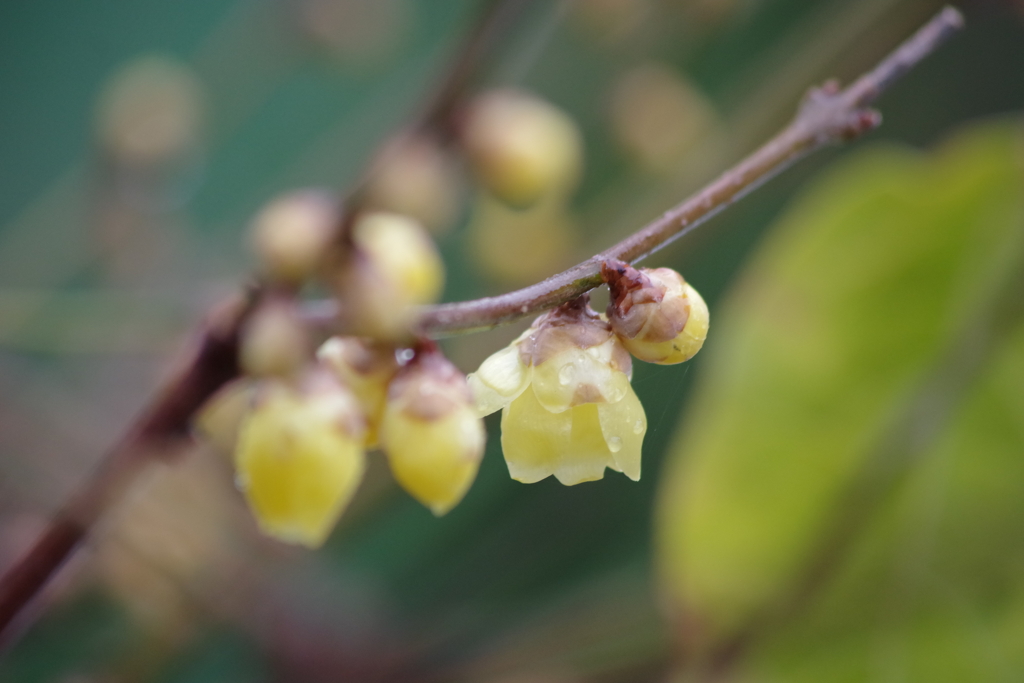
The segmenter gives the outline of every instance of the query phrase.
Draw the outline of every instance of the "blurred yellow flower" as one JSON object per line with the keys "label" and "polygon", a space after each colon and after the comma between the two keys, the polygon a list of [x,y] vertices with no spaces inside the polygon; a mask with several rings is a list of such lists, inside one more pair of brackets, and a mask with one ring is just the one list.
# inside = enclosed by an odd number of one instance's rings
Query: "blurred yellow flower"
{"label": "blurred yellow flower", "polygon": [[261,388],[252,410],[242,424],[235,459],[238,486],[243,492],[262,531],[280,540],[315,548],[323,544],[362,478],[365,466],[364,442],[365,420],[352,394],[327,372],[320,372],[306,380],[300,391],[282,382],[269,381]]}
{"label": "blurred yellow flower", "polygon": [[438,516],[444,515],[462,499],[475,479],[486,441],[486,430],[472,403],[472,395],[461,372],[436,350],[421,350],[413,360],[399,371],[389,387],[388,398],[380,429],[380,438],[394,476],[404,489]]}
{"label": "blurred yellow flower", "polygon": [[502,408],[502,446],[511,477],[529,484],[553,475],[565,486],[603,478],[606,466],[638,481],[641,471],[641,447],[647,425],[645,413],[631,386],[631,358],[606,321],[589,307],[585,296],[538,318],[534,325],[508,347],[489,357],[469,379],[479,411],[483,416]]}

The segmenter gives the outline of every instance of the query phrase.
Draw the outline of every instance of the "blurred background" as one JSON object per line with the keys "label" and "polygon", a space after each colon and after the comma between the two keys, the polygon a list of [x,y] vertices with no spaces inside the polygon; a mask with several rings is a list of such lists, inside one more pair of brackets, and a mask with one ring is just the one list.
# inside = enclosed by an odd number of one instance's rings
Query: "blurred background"
{"label": "blurred background", "polygon": [[[567,488],[550,479],[528,487],[510,480],[501,456],[497,415],[488,419],[489,445],[478,479],[461,505],[439,520],[394,485],[380,457],[324,549],[310,553],[261,537],[234,486],[229,460],[208,447],[151,467],[44,593],[34,622],[0,659],[0,680],[24,683],[396,681],[1024,681],[1024,274],[1024,5],[1006,0],[973,0],[962,6],[969,27],[881,98],[884,126],[854,144],[806,160],[647,263],[677,268],[709,301],[713,326],[703,354],[679,367],[636,366],[634,383],[650,422],[640,483],[611,472],[601,481]],[[212,0],[76,2],[40,0],[0,4],[0,568],[14,560],[133,418],[205,311],[237,287],[254,265],[245,231],[259,209],[282,192],[309,186],[343,189],[355,182],[374,150],[414,115],[481,5],[467,0]],[[521,287],[602,250],[682,199],[785,125],[807,87],[833,75],[847,81],[868,68],[941,6],[930,0],[580,0],[530,3],[503,37],[481,85],[524,87],[567,112],[582,132],[585,161],[579,185],[565,200],[516,211],[492,200],[462,174],[424,200],[449,271],[444,300],[473,298]],[[467,373],[518,334],[525,324],[445,341],[449,357]]]}

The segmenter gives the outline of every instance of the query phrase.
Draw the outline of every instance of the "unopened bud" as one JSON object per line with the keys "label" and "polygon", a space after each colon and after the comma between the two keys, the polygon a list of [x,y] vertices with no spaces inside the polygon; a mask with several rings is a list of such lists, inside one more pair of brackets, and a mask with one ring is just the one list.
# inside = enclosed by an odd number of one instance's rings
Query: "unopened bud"
{"label": "unopened bud", "polygon": [[308,377],[299,390],[277,381],[266,382],[257,394],[253,408],[243,423],[235,459],[238,486],[244,494],[262,531],[280,540],[316,548],[324,542],[361,481],[366,466],[363,446],[365,422],[361,411],[353,395],[328,372]]}
{"label": "unopened bud", "polygon": [[408,338],[417,306],[434,302],[440,296],[444,281],[444,267],[437,249],[423,227],[411,218],[397,214],[375,212],[363,215],[355,225],[353,233],[354,248],[351,261],[341,277],[339,293],[352,326],[360,334],[382,340],[398,340]]}
{"label": "unopened bud", "polygon": [[194,153],[198,146],[203,113],[201,86],[192,71],[185,65],[160,56],[148,56],[133,61],[120,70],[106,85],[98,103],[98,134],[107,152],[116,162],[132,167],[150,167],[172,163]]}
{"label": "unopened bud", "polygon": [[241,424],[251,408],[258,383],[251,378],[243,377],[227,384],[207,400],[196,416],[194,423],[195,430],[200,436],[224,453],[230,454],[234,452]]}
{"label": "unopened bud", "polygon": [[448,231],[454,223],[459,202],[460,182],[458,171],[446,152],[433,140],[423,137],[408,137],[395,142],[385,149],[371,171],[366,190],[368,205],[376,209],[408,215],[418,220],[434,234],[439,235]]}
{"label": "unopened bud", "polygon": [[317,352],[317,358],[331,370],[356,396],[367,418],[368,426],[366,441],[367,449],[377,445],[379,427],[384,411],[389,384],[399,367],[394,346],[354,337],[332,337],[323,344]]}
{"label": "unopened bud", "polygon": [[569,193],[577,183],[582,163],[582,143],[579,131],[570,117],[553,105],[525,92],[513,90],[497,90],[480,96],[469,108],[462,137],[468,155],[482,183],[501,200],[516,206],[526,206],[552,192]]}
{"label": "unopened bud", "polygon": [[400,370],[391,384],[381,429],[381,441],[396,480],[414,497],[439,516],[445,514],[462,499],[475,478],[485,445],[486,431],[472,404],[472,396],[463,374],[437,351],[420,352],[407,366]]}
{"label": "unopened bud", "polygon": [[610,289],[610,301],[607,311],[608,320],[625,347],[638,359],[657,364],[676,364],[691,359],[702,347],[709,327],[709,313],[705,302],[696,290],[682,279],[680,274],[670,268],[636,269],[621,261],[606,261],[602,266],[602,276]]}
{"label": "unopened bud", "polygon": [[286,377],[294,374],[308,361],[311,349],[309,333],[292,300],[269,298],[254,312],[243,328],[240,352],[240,364],[246,374],[259,377],[277,376]]}
{"label": "unopened bud", "polygon": [[268,277],[275,281],[298,284],[312,275],[320,264],[334,232],[340,220],[338,201],[327,192],[314,190],[303,190],[285,194],[265,206],[255,218],[251,227],[253,245],[263,269]]}

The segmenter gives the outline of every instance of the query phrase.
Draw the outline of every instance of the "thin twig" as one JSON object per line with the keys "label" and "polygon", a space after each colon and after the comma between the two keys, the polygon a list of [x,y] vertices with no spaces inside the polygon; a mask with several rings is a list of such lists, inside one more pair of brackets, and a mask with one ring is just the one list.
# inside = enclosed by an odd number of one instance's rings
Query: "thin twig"
{"label": "thin twig", "polygon": [[[793,121],[770,141],[696,194],[668,211],[648,225],[607,250],[542,282],[503,295],[470,301],[438,305],[424,310],[418,330],[425,335],[442,336],[491,328],[564,303],[601,284],[600,267],[603,260],[612,259],[634,262],[653,253],[710,218],[804,156],[825,146],[853,139],[879,125],[882,119],[877,112],[867,108],[883,91],[962,27],[963,19],[957,10],[947,6],[872,70],[841,92],[834,81],[811,90]],[[330,317],[331,305],[317,305],[316,315]]]}
{"label": "thin twig", "polygon": [[[11,641],[14,622],[90,531],[103,512],[118,498],[155,454],[167,453],[187,439],[192,416],[219,388],[239,375],[238,348],[240,329],[262,296],[262,286],[254,286],[240,300],[213,315],[196,336],[192,350],[176,372],[116,446],[108,452],[95,473],[59,511],[26,553],[0,577],[0,645]],[[532,0],[487,0],[435,91],[429,95],[424,110],[410,128],[415,131],[435,133],[443,140],[451,136],[451,117],[456,112],[502,34]],[[343,217],[337,228],[341,236],[351,224],[351,217],[362,208],[361,182],[343,200]]]}

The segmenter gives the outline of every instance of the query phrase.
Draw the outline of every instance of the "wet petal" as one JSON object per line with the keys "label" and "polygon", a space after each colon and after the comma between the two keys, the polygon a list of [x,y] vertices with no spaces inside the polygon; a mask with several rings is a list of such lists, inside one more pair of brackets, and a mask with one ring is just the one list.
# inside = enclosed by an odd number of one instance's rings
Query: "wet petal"
{"label": "wet petal", "polygon": [[642,443],[647,427],[647,421],[643,407],[631,386],[625,396],[616,403],[599,404],[597,408],[600,420],[600,429],[614,461],[613,468],[624,473],[628,477],[635,481],[639,480],[641,472],[641,459]]}
{"label": "wet petal", "polygon": [[533,391],[526,391],[503,410],[501,426],[501,442],[510,477],[524,483],[535,483],[553,474],[555,463],[569,447],[572,428],[571,413],[553,413],[545,409],[537,400]]}
{"label": "wet petal", "polygon": [[478,414],[484,416],[493,413],[507,405],[524,391],[530,380],[530,369],[521,362],[518,347],[514,344],[491,355],[480,367],[477,372],[470,374],[467,378],[474,397]]}
{"label": "wet petal", "polygon": [[574,485],[582,482],[603,479],[605,467],[616,467],[612,454],[602,434],[598,410],[599,404],[590,403],[572,408],[572,429],[570,445],[557,463],[554,473],[557,479],[564,485]]}

